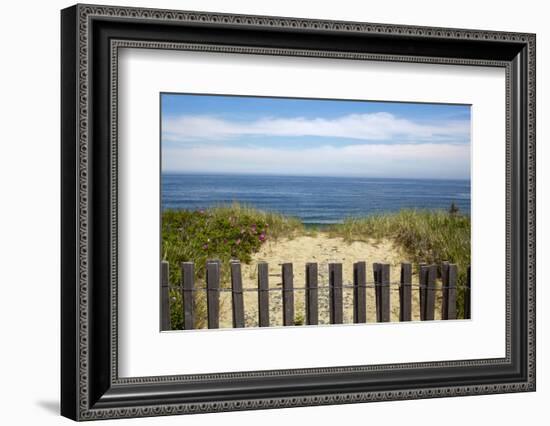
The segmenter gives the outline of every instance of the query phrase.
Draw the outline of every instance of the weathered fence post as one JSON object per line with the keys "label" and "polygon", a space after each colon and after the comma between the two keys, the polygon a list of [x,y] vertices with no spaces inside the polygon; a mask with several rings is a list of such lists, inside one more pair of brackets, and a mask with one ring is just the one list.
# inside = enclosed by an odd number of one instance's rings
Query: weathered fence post
{"label": "weathered fence post", "polygon": [[448,287],[449,285],[448,294],[448,302],[447,319],[453,320],[457,318],[457,288],[458,270],[458,266],[455,264],[449,264],[449,270]]}
{"label": "weathered fence post", "polygon": [[389,264],[373,263],[373,269],[375,285],[375,290],[376,312],[377,322],[390,322],[390,268]]}
{"label": "weathered fence post", "polygon": [[380,322],[390,322],[390,264],[380,264],[380,289],[379,296],[380,300],[379,319]]}
{"label": "weathered fence post", "polygon": [[424,320],[434,320],[435,304],[435,293],[436,289],[435,285],[437,273],[437,266],[435,265],[426,266],[427,270],[426,278],[427,280],[425,283],[425,307]]}
{"label": "weathered fence post", "polygon": [[441,271],[442,293],[441,316],[442,320],[447,319],[448,305],[448,284],[449,262],[444,260],[441,265]]}
{"label": "weathered fence post", "polygon": [[305,277],[306,285],[305,298],[306,320],[307,325],[318,325],[318,267],[317,263],[306,263],[305,269]]}
{"label": "weathered fence post", "polygon": [[293,263],[283,263],[282,266],[282,282],[283,304],[283,326],[290,326],[294,325],[294,301],[293,278]]}
{"label": "weathered fence post", "polygon": [[425,314],[426,310],[425,305],[427,289],[427,285],[429,269],[428,265],[425,263],[419,263],[419,298],[420,314],[420,318],[422,321],[425,320]]}
{"label": "weathered fence post", "polygon": [[366,323],[366,262],[356,262],[353,266],[354,291],[353,304],[353,313],[354,323]]}
{"label": "weathered fence post", "polygon": [[160,325],[161,331],[171,330],[170,298],[169,290],[169,263],[166,261],[161,261],[160,298]]}
{"label": "weathered fence post", "polygon": [[269,284],[268,263],[264,262],[259,262],[257,266],[258,268],[258,315],[259,327],[269,327]]}
{"label": "weathered fence post", "polygon": [[471,319],[471,268],[469,265],[467,271],[467,276],[466,287],[464,290],[464,318],[467,319]]}
{"label": "weathered fence post", "polygon": [[457,272],[457,264],[448,264],[446,261],[442,266],[442,280],[443,288],[442,311],[442,320],[456,319],[456,294]]}
{"label": "weathered fence post", "polygon": [[329,263],[328,267],[329,269],[329,307],[330,305],[329,315],[331,324],[343,324],[343,292],[342,263]]}
{"label": "weathered fence post", "polygon": [[206,265],[206,273],[207,295],[208,329],[215,329],[219,328],[219,298],[220,294],[219,290],[220,284],[220,261],[208,261]]}
{"label": "weathered fence post", "polygon": [[245,326],[244,321],[244,310],[243,293],[242,280],[241,265],[239,261],[233,261],[230,263],[231,271],[232,297],[232,310],[233,328],[242,328]]}
{"label": "weathered fence post", "polygon": [[401,266],[400,285],[399,289],[400,311],[400,321],[411,321],[412,317],[412,267],[410,263],[402,263]]}
{"label": "weathered fence post", "polygon": [[379,313],[380,299],[380,290],[381,264],[379,263],[373,263],[373,272],[374,282],[375,298],[376,320],[378,323],[379,321],[379,317],[380,317]]}
{"label": "weathered fence post", "polygon": [[194,328],[194,262],[181,262],[181,285],[184,329],[187,330]]}

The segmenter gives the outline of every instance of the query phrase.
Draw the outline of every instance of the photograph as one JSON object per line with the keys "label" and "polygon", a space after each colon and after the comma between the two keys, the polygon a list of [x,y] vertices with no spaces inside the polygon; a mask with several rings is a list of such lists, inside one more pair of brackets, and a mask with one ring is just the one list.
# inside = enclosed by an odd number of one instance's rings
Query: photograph
{"label": "photograph", "polygon": [[297,326],[435,320],[470,320],[471,192],[471,105],[362,100],[267,97],[212,94],[160,93],[161,209],[160,330],[173,330]]}
{"label": "photograph", "polygon": [[[294,411],[310,422],[321,405],[328,425],[350,417],[413,424],[443,418],[464,423],[492,403],[500,423],[523,424],[547,395],[540,395],[536,346],[537,323],[537,190],[545,186],[536,176],[537,78],[546,71],[537,49],[550,33],[542,16],[526,6],[494,13],[494,7],[471,14],[478,4],[456,6],[451,15],[437,7],[379,4],[367,7],[340,5],[324,10],[292,1],[292,7],[253,1],[248,7],[207,0],[178,10],[165,2],[127,6],[87,4],[65,5],[53,25],[45,9],[33,24],[56,41],[51,53],[41,42],[32,61],[60,58],[50,70],[53,84],[28,84],[35,99],[58,99],[50,91],[60,85],[59,108],[52,108],[16,128],[7,146],[21,149],[21,155],[5,156],[14,167],[9,187],[22,195],[9,211],[31,215],[20,227],[5,220],[19,243],[9,245],[16,260],[6,262],[16,277],[29,268],[26,253],[37,232],[61,231],[43,241],[59,240],[59,250],[31,245],[44,297],[10,296],[10,321],[23,319],[16,342],[30,341],[18,354],[58,345],[39,364],[58,398],[60,415],[76,421],[153,417],[199,414],[218,423],[221,416],[252,419],[250,423],[281,421],[273,409],[302,408]],[[22,339],[21,330],[32,329],[54,306],[61,311],[51,322],[59,336],[38,333],[34,339]],[[55,173],[59,203],[40,187],[39,162]],[[53,227],[35,223],[37,206],[58,206]],[[48,267],[59,275],[60,292],[42,286]],[[42,121],[60,134],[60,149],[50,149]],[[29,106],[15,78],[13,105]],[[35,130],[38,154],[20,140]],[[6,288],[21,290],[21,280],[15,277]],[[40,407],[52,407],[55,399],[43,397]],[[31,412],[16,404],[15,416]],[[29,188],[19,186],[19,176],[26,176]],[[526,404],[501,404],[515,399]],[[45,377],[33,370],[27,376]]]}

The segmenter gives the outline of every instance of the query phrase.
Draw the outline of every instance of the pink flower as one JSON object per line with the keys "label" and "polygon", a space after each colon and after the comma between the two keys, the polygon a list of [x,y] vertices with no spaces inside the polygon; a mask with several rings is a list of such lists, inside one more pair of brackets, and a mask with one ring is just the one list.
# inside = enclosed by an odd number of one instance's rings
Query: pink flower
{"label": "pink flower", "polygon": [[241,243],[241,239],[237,239],[235,242],[237,246],[238,245]]}
{"label": "pink flower", "polygon": [[264,233],[261,233],[259,236],[259,240],[262,242],[264,242],[266,237]]}
{"label": "pink flower", "polygon": [[251,226],[251,230],[255,233],[256,232],[257,228],[256,224],[254,224]]}
{"label": "pink flower", "polygon": [[203,250],[204,248],[205,250],[208,248],[208,244],[204,244],[203,246]]}

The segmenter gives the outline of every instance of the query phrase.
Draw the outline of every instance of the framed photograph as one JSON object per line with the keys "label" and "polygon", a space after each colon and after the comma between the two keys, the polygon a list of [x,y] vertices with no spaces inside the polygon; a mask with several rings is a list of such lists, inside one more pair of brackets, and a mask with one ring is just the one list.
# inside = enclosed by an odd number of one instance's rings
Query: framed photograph
{"label": "framed photograph", "polygon": [[529,391],[535,391],[535,34],[531,34],[87,5],[77,5],[61,11],[62,47],[62,369],[61,412],[73,420],[85,420]]}

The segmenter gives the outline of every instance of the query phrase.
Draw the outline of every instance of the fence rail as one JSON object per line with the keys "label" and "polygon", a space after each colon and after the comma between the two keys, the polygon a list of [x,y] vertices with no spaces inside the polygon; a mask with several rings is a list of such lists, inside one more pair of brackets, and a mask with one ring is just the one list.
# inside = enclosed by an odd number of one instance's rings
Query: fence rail
{"label": "fence rail", "polygon": [[[328,285],[323,286],[319,285],[319,267],[317,263],[306,263],[304,286],[294,286],[293,263],[280,264],[281,270],[282,287],[269,287],[269,264],[261,261],[257,265],[257,287],[244,287],[240,262],[234,260],[229,264],[231,287],[226,289],[220,285],[222,264],[219,260],[211,260],[206,263],[205,287],[195,287],[195,266],[193,262],[181,262],[181,282],[177,285],[169,285],[169,264],[165,261],[161,261],[160,298],[160,326],[162,331],[171,329],[170,290],[175,288],[182,293],[183,329],[193,329],[195,322],[194,302],[196,292],[206,292],[207,322],[209,329],[220,328],[220,293],[231,292],[232,324],[234,328],[245,328],[245,315],[243,293],[248,292],[258,292],[258,327],[270,327],[269,304],[269,292],[279,292],[282,299],[282,322],[285,327],[295,325],[295,309],[294,304],[296,291],[305,291],[305,325],[315,325],[319,324],[319,289],[328,290],[329,300],[329,324],[342,324],[344,319],[343,289],[353,289],[353,323],[367,323],[367,288],[373,288],[375,293],[376,322],[390,322],[390,291],[399,291],[399,321],[411,321],[413,308],[412,303],[412,289],[419,290],[419,311],[421,321],[429,321],[435,318],[436,292],[441,292],[441,320],[457,319],[457,297],[459,288],[463,290],[464,298],[464,319],[470,319],[471,293],[470,267],[467,268],[466,286],[457,286],[458,270],[457,265],[445,262],[440,265],[419,264],[419,284],[412,283],[412,265],[408,263],[401,263],[399,282],[391,282],[390,277],[390,264],[373,263],[373,280],[368,282],[366,261],[353,263],[353,283],[347,285],[343,280],[343,269],[341,263],[328,263]],[[437,285],[438,272],[442,283]]]}

